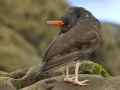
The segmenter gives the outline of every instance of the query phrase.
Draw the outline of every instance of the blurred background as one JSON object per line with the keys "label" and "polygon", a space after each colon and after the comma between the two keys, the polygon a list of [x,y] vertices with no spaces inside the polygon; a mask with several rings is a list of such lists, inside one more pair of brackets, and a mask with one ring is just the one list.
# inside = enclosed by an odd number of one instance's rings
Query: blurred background
{"label": "blurred background", "polygon": [[21,68],[29,67],[37,64],[40,63],[41,58],[40,57],[41,54],[49,44],[51,40],[55,34],[59,29],[60,28],[56,26],[48,25],[46,22],[49,20],[55,20],[59,19],[60,16],[64,10],[70,6],[78,6],[83,7],[92,12],[94,16],[100,20],[102,25],[103,33],[102,41],[101,43],[95,52],[90,55],[87,59],[91,60],[102,65],[110,74],[114,76],[120,74],[120,22],[120,17],[119,19],[120,14],[119,10],[120,10],[119,0],[0,0],[0,70],[3,71],[10,72],[15,70]]}

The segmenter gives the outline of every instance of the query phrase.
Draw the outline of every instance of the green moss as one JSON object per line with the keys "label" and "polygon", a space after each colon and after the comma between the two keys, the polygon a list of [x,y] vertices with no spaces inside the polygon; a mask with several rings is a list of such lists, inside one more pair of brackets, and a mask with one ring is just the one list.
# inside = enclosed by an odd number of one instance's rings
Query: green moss
{"label": "green moss", "polygon": [[86,65],[86,71],[90,71],[92,67],[92,65],[88,65],[90,64]]}
{"label": "green moss", "polygon": [[104,77],[111,77],[111,75],[100,65],[96,63],[92,64],[87,64],[86,66],[86,70],[84,71],[87,71],[91,73],[92,74],[100,75]]}
{"label": "green moss", "polygon": [[[29,75],[24,78],[14,80],[14,83],[13,84],[16,89],[20,89],[31,85],[39,81],[40,80],[44,79],[49,78],[52,76],[48,74],[43,75],[45,74],[41,74],[41,75],[38,76],[40,77],[34,77],[33,75]],[[49,83],[48,81],[47,83]],[[52,82],[52,81],[51,80],[51,82]]]}
{"label": "green moss", "polygon": [[24,86],[29,86],[27,85],[28,83],[23,80],[19,81],[20,80],[14,80],[14,83],[13,84],[16,89],[20,89],[26,87]]}
{"label": "green moss", "polygon": [[21,84],[17,83],[14,83],[14,85],[16,89],[20,89],[22,87]]}
{"label": "green moss", "polygon": [[99,73],[99,74],[104,77],[111,77],[111,75],[100,65],[96,63],[96,67],[95,68],[97,67],[97,69],[95,69],[97,74],[98,72],[98,67],[100,72]]}
{"label": "green moss", "polygon": [[0,71],[0,76],[2,76],[6,74],[8,74],[6,73],[8,72]]}
{"label": "green moss", "polygon": [[94,74],[95,74],[99,75],[100,73],[100,68],[96,66],[94,66],[93,70],[92,70]]}

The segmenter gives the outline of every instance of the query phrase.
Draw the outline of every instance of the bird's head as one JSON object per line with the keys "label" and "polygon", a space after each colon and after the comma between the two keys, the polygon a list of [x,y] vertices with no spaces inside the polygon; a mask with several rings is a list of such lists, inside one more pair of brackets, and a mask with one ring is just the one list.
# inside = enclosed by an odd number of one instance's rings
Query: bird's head
{"label": "bird's head", "polygon": [[65,32],[69,30],[70,30],[71,26],[72,28],[75,23],[78,17],[78,15],[81,9],[82,9],[84,8],[76,7],[71,7],[67,9],[66,9],[61,16],[59,20],[51,21],[47,21],[48,24],[52,24],[60,26],[60,30],[63,32]]}

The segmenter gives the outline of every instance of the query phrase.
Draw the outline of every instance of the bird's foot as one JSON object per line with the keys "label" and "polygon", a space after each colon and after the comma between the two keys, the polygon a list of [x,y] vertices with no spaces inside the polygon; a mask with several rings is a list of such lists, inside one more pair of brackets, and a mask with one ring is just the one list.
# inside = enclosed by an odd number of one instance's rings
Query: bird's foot
{"label": "bird's foot", "polygon": [[74,76],[70,78],[68,77],[64,78],[64,81],[69,82],[74,82],[75,76]]}
{"label": "bird's foot", "polygon": [[77,85],[83,86],[87,85],[86,81],[87,82],[90,80],[86,79],[88,80],[78,81],[79,80],[74,80],[74,84],[79,84]]}

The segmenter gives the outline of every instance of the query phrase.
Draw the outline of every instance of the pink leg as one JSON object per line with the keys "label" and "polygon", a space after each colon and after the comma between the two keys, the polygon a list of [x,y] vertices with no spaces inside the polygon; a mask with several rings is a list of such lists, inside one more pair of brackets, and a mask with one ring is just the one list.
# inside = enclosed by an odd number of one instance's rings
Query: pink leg
{"label": "pink leg", "polygon": [[78,81],[78,73],[79,65],[79,61],[76,62],[75,71],[75,75],[74,84],[77,84],[81,86],[86,85],[88,84],[86,82],[90,81],[88,80]]}
{"label": "pink leg", "polygon": [[76,78],[74,76],[70,78],[69,77],[69,64],[67,64],[66,67],[66,78],[64,78],[64,81],[69,82],[74,82],[74,78]]}

